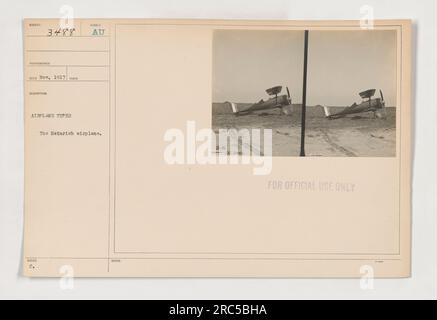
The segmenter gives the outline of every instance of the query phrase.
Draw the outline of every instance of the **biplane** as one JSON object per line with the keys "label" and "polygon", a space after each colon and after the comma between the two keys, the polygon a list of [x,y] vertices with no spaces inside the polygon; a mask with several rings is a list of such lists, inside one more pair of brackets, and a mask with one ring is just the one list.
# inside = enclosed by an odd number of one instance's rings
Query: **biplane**
{"label": "biplane", "polygon": [[325,114],[328,119],[337,119],[345,117],[349,115],[356,114],[360,113],[373,112],[375,118],[381,118],[385,117],[385,103],[383,94],[381,89],[380,92],[380,98],[373,99],[374,94],[375,96],[376,89],[371,89],[359,93],[359,94],[363,100],[360,104],[354,103],[352,106],[348,107],[337,113],[332,114],[330,108],[325,106],[324,107]]}
{"label": "biplane", "polygon": [[266,90],[267,94],[272,97],[265,101],[262,99],[256,103],[250,105],[238,103],[229,102],[225,102],[230,105],[234,114],[239,115],[244,115],[249,114],[255,111],[270,110],[281,108],[285,114],[284,108],[291,105],[291,98],[290,93],[288,87],[286,87],[287,95],[279,95],[282,90],[282,86],[276,86]]}

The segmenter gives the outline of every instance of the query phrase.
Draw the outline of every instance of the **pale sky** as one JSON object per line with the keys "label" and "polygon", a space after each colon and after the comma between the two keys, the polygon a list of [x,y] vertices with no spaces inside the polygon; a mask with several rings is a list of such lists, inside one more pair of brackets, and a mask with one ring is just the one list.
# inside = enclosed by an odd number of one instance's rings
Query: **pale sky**
{"label": "pale sky", "polygon": [[[396,106],[396,31],[358,31],[309,31],[309,47],[307,105],[345,106],[362,100],[357,93],[369,89],[383,89],[387,106]],[[304,31],[258,31],[236,30],[218,30],[214,32],[213,59],[213,102],[231,101],[236,102],[255,102],[267,96],[264,89],[280,85],[289,87],[293,103],[301,103],[302,97]]]}

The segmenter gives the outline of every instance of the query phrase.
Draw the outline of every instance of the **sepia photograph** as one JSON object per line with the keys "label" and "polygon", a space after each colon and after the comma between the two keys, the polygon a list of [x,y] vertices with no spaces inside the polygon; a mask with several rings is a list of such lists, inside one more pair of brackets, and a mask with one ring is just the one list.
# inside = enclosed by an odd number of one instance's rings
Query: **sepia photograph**
{"label": "sepia photograph", "polygon": [[213,81],[212,128],[217,134],[219,130],[272,129],[272,156],[351,157],[396,157],[397,65],[397,40],[396,31],[386,30],[297,31],[287,30],[215,30],[213,38]]}

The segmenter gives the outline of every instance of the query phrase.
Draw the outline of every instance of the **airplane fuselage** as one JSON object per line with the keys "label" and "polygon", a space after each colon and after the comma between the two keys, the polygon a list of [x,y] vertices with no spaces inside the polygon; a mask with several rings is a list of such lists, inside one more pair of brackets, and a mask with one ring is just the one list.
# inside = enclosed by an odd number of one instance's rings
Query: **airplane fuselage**
{"label": "airplane fuselage", "polygon": [[250,106],[243,110],[237,112],[240,114],[249,113],[255,111],[265,110],[269,110],[277,108],[282,108],[282,107],[290,105],[290,102],[287,95],[282,95],[280,96],[271,98],[267,100],[266,101],[262,100]]}
{"label": "airplane fuselage", "polygon": [[351,106],[346,108],[340,112],[333,114],[329,115],[328,118],[333,119],[344,117],[351,114],[361,113],[368,112],[375,112],[382,109],[383,108],[383,104],[380,98],[376,98],[378,99],[373,99],[369,101],[363,101],[363,102],[359,104],[355,104]]}

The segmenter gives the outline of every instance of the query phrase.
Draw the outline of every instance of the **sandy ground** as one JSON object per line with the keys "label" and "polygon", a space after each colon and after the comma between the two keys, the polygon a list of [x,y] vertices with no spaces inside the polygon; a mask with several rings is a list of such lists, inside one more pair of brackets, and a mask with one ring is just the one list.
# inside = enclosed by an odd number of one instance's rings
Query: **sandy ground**
{"label": "sandy ground", "polygon": [[[387,119],[374,119],[372,113],[362,114],[339,119],[331,120],[325,118],[322,107],[307,107],[307,119],[306,142],[305,147],[307,156],[352,157],[394,157],[396,153],[396,108],[387,108]],[[222,108],[213,107],[213,121],[212,125],[214,130],[234,128],[238,130],[243,128],[250,129],[254,128],[267,129],[273,129],[273,156],[298,156],[300,152],[301,112],[300,106],[295,105],[290,115],[281,114],[279,110],[257,113],[241,116],[237,116]],[[333,112],[342,110],[342,107],[332,107]]]}

